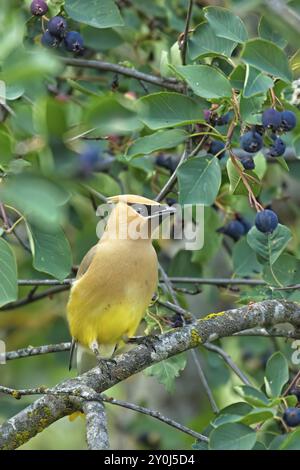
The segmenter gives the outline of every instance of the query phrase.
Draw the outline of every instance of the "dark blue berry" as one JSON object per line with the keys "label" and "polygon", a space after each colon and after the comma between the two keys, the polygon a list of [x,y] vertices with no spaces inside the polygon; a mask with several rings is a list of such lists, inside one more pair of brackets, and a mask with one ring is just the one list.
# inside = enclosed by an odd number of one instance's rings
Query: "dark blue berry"
{"label": "dark blue berry", "polygon": [[65,39],[65,46],[67,50],[71,52],[78,53],[82,51],[84,47],[84,44],[82,36],[78,32],[74,31],[71,31],[66,34]]}
{"label": "dark blue berry", "polygon": [[262,116],[262,123],[265,128],[270,128],[274,130],[278,129],[281,125],[281,113],[273,108],[268,108],[270,109],[265,110]]}
{"label": "dark blue berry", "polygon": [[255,163],[253,158],[251,157],[253,156],[243,156],[245,157],[241,157],[240,160],[245,170],[253,170],[255,167]]}
{"label": "dark blue berry", "polygon": [[289,391],[289,395],[295,395],[297,398],[299,403],[300,401],[300,387],[295,387],[293,388]]}
{"label": "dark blue berry", "polygon": [[246,152],[253,153],[257,152],[261,149],[263,145],[263,141],[262,137],[258,132],[254,131],[249,131],[240,137],[240,142],[242,149],[246,151]]}
{"label": "dark blue berry", "polygon": [[79,171],[82,176],[89,176],[92,172],[96,170],[100,160],[100,156],[99,151],[97,148],[93,147],[88,147],[80,154],[79,159]]}
{"label": "dark blue berry", "polygon": [[238,221],[242,224],[244,228],[245,234],[249,232],[249,231],[252,227],[252,224],[246,219],[241,215],[237,214],[236,217]]}
{"label": "dark blue berry", "polygon": [[171,171],[172,172],[174,172],[177,166],[177,162],[174,160],[173,160],[171,156],[167,156],[160,154],[162,155],[157,156],[156,161],[156,165]]}
{"label": "dark blue berry", "polygon": [[285,131],[290,131],[295,128],[297,121],[297,119],[295,113],[291,111],[287,110],[281,113],[281,128]]}
{"label": "dark blue berry", "polygon": [[216,126],[220,126],[227,125],[229,122],[231,115],[231,113],[229,112],[217,118],[216,122]]}
{"label": "dark blue berry", "polygon": [[283,416],[283,419],[286,424],[291,427],[295,427],[299,425],[300,425],[300,408],[291,407],[286,409]]}
{"label": "dark blue berry", "polygon": [[31,11],[31,13],[35,16],[41,16],[45,15],[48,11],[48,7],[47,3],[43,0],[33,0],[30,7]]}
{"label": "dark blue berry", "polygon": [[255,225],[257,229],[261,232],[266,233],[271,233],[277,228],[278,224],[278,218],[275,212],[271,210],[267,209],[257,213],[255,220]]}
{"label": "dark blue berry", "polygon": [[240,221],[236,220],[232,220],[226,225],[225,226],[218,229],[218,232],[224,233],[226,235],[230,237],[235,241],[237,241],[246,233],[243,225]]}
{"label": "dark blue berry", "polygon": [[60,40],[51,34],[50,34],[48,30],[42,35],[41,40],[41,42],[43,46],[48,47],[55,48],[59,46],[60,42]]}
{"label": "dark blue berry", "polygon": [[273,143],[270,148],[269,153],[269,155],[273,157],[277,157],[282,155],[284,154],[286,149],[286,145],[283,140],[279,137],[276,137]]}
{"label": "dark blue berry", "polygon": [[225,149],[225,145],[223,142],[216,140],[212,140],[212,141],[209,148],[209,153],[211,153],[213,155],[218,155],[219,158],[222,158],[225,154],[226,150]]}
{"label": "dark blue berry", "polygon": [[50,33],[54,36],[58,38],[63,38],[66,32],[67,28],[67,23],[65,19],[63,17],[59,16],[54,16],[56,17],[51,18],[48,24],[48,29]]}

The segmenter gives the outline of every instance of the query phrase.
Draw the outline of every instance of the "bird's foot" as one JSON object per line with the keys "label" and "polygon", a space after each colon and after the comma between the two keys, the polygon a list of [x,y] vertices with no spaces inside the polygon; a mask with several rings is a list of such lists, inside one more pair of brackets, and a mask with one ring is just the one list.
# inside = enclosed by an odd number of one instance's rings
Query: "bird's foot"
{"label": "bird's foot", "polygon": [[101,357],[101,352],[100,354],[99,346],[97,342],[93,342],[90,346],[91,349],[95,355],[97,361],[97,365],[108,374],[111,379],[110,369],[111,367],[116,365],[117,363],[115,359],[111,358],[109,358]]}
{"label": "bird's foot", "polygon": [[147,347],[149,347],[154,350],[155,353],[156,351],[156,349],[154,344],[157,339],[157,335],[147,335],[145,336],[134,336],[127,339],[127,343],[132,344],[144,345]]}

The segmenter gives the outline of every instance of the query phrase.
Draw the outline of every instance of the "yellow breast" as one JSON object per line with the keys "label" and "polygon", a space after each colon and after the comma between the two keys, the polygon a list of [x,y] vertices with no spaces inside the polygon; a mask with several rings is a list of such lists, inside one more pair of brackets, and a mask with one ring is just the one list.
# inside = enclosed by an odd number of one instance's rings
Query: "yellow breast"
{"label": "yellow breast", "polygon": [[112,241],[108,240],[100,244],[88,270],[72,287],[68,308],[68,319],[72,336],[84,346],[89,347],[93,341],[97,341],[101,349],[101,345],[115,345],[125,336],[129,337],[134,335],[156,289],[157,283],[157,257],[151,243],[145,241],[119,240]]}

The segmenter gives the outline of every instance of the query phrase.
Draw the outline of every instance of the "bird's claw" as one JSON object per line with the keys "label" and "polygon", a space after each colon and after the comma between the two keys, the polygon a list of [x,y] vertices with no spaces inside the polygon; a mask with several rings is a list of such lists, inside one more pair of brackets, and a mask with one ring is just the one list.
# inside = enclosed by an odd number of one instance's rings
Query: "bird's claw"
{"label": "bird's claw", "polygon": [[148,335],[144,336],[140,336],[132,337],[128,339],[128,343],[133,344],[143,345],[152,349],[156,352],[156,349],[153,343],[156,341],[157,337],[156,335]]}

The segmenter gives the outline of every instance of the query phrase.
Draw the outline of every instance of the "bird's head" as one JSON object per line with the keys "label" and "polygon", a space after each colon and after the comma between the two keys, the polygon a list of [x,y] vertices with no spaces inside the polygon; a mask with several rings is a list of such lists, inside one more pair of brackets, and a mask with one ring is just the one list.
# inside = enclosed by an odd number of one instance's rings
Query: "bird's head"
{"label": "bird's head", "polygon": [[151,235],[165,216],[176,213],[175,208],[165,205],[153,200],[137,195],[119,195],[117,196],[109,197],[107,200],[109,204],[113,204],[115,206],[109,218],[107,227],[110,232],[116,230],[119,237],[121,230],[125,231],[124,238],[138,239],[143,238],[151,239]]}

